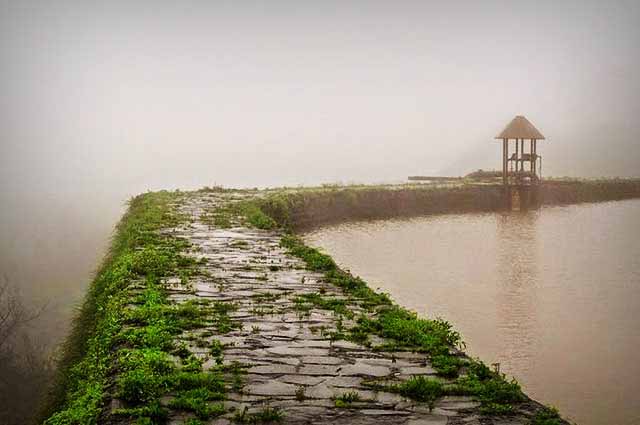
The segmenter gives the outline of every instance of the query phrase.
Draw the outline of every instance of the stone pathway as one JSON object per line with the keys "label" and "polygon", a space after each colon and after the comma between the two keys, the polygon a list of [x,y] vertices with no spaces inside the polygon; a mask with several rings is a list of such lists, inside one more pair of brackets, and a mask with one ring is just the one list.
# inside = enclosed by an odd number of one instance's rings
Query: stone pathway
{"label": "stone pathway", "polygon": [[[187,197],[180,210],[192,219],[190,224],[173,230],[174,234],[192,243],[190,255],[202,260],[203,276],[192,278],[187,289],[176,280],[172,282],[171,299],[176,302],[197,298],[236,304],[237,309],[230,313],[234,329],[222,335],[212,329],[197,330],[198,338],[211,340],[216,339],[224,344],[224,365],[240,363],[246,371],[241,385],[229,394],[225,406],[239,411],[258,412],[266,406],[282,409],[285,423],[296,424],[459,424],[525,424],[530,422],[525,415],[486,419],[478,413],[479,403],[468,397],[445,397],[439,400],[431,413],[426,405],[407,400],[396,394],[372,391],[362,383],[365,379],[391,377],[405,379],[415,375],[436,375],[422,354],[405,352],[389,353],[375,352],[363,346],[345,341],[332,341],[322,331],[336,329],[338,319],[332,311],[315,308],[305,313],[297,310],[292,298],[300,295],[320,292],[327,296],[345,298],[340,289],[323,282],[322,275],[306,270],[302,261],[288,254],[279,245],[281,234],[242,226],[239,217],[232,218],[230,228],[217,228],[206,219],[207,212],[241,194],[235,193],[197,193]],[[356,391],[359,399],[342,407],[336,407],[336,397]],[[202,358],[208,358],[208,348],[199,348],[192,338],[188,347]],[[180,412],[172,412],[170,424],[180,424],[189,416]],[[210,421],[210,425],[230,423],[234,414],[230,413]],[[208,359],[205,368],[215,365],[215,360]]]}

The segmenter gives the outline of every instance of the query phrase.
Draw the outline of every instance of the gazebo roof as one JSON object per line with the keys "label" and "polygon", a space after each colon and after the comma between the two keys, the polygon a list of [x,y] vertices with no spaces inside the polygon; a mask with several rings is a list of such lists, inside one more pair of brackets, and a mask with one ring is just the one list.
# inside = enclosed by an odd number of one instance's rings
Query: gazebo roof
{"label": "gazebo roof", "polygon": [[545,138],[535,127],[535,126],[522,115],[518,115],[511,121],[499,135],[494,138],[497,139],[529,139],[544,140]]}

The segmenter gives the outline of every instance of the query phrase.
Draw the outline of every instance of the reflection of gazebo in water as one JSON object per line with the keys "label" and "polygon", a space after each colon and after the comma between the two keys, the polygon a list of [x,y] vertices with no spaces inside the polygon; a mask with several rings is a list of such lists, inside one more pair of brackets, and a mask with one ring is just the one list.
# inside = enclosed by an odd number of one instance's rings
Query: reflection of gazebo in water
{"label": "reflection of gazebo in water", "polygon": [[[546,139],[524,116],[516,116],[496,138],[503,140],[503,154],[502,175],[506,198],[509,207],[522,208],[538,205],[538,187],[541,177],[541,156],[537,154],[537,141]],[[509,145],[512,140],[515,141],[515,152],[510,155]],[[525,140],[529,141],[529,152],[525,154]]]}

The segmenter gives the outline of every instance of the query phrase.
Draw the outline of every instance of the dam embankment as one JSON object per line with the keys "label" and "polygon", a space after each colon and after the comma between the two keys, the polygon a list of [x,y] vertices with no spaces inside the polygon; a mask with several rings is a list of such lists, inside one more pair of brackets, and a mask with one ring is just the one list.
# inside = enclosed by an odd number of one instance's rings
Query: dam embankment
{"label": "dam embankment", "polygon": [[[489,184],[419,185],[333,187],[294,191],[267,196],[261,204],[262,208],[279,222],[287,224],[296,230],[304,230],[347,221],[385,219],[437,214],[498,211],[504,208],[502,185]],[[640,179],[615,179],[611,180],[545,180],[540,188],[541,205],[556,205],[589,202],[602,202],[635,198],[640,197]]]}
{"label": "dam embankment", "polygon": [[[500,189],[485,185],[465,185],[453,187],[357,187],[259,191],[212,189],[195,192],[157,192],[136,196],[117,228],[109,255],[93,280],[65,347],[58,379],[44,417],[44,424],[118,424],[309,423],[346,423],[450,424],[469,423],[498,424],[562,424],[557,414],[526,397],[517,384],[460,351],[461,337],[446,320],[421,318],[392,302],[387,295],[375,293],[364,281],[340,269],[331,258],[307,246],[290,231],[339,221],[456,212],[497,210]],[[614,198],[606,191],[591,192],[584,186],[555,188],[553,203],[617,199],[640,195],[640,184],[607,187],[621,190]]]}

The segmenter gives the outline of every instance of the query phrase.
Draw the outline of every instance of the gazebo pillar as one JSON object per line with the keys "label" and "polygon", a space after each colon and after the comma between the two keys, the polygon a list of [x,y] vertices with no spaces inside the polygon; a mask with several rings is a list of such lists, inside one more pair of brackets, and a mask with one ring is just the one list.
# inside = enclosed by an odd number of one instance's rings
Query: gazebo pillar
{"label": "gazebo pillar", "polygon": [[503,185],[505,186],[507,185],[508,173],[508,139],[504,138],[503,141]]}
{"label": "gazebo pillar", "polygon": [[519,148],[519,139],[516,138],[515,143],[516,147],[515,156],[515,171],[516,173],[519,172],[519,159],[520,155]]}

